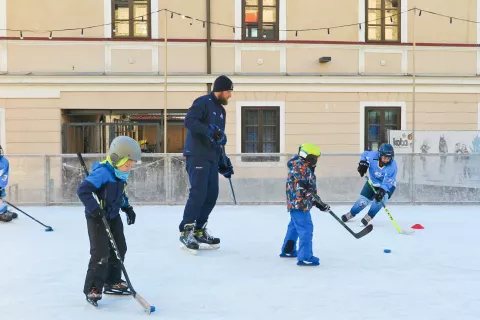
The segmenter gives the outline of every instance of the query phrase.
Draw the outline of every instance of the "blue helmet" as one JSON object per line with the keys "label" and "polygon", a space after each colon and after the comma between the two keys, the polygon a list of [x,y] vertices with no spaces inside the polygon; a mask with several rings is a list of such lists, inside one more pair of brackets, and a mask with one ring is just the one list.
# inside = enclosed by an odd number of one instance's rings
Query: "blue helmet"
{"label": "blue helmet", "polygon": [[382,143],[378,150],[379,151],[379,155],[382,156],[388,157],[393,159],[394,157],[394,149],[392,145],[388,143]]}

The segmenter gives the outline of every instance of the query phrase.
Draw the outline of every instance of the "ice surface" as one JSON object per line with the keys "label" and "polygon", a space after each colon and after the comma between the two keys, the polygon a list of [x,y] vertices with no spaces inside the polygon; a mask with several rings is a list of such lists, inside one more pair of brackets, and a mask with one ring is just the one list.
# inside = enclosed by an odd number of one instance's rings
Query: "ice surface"
{"label": "ice surface", "polygon": [[[375,218],[372,233],[357,241],[329,215],[316,210],[312,212],[314,224],[314,251],[321,260],[320,267],[296,267],[295,260],[278,258],[289,218],[284,206],[218,206],[212,214],[209,226],[213,234],[221,238],[222,246],[218,251],[202,251],[196,257],[179,248],[178,227],[184,206],[137,207],[137,223],[132,226],[125,225],[128,247],[126,267],[136,290],[158,310],[149,317],[161,319],[330,319],[409,320],[478,319],[480,314],[480,269],[478,221],[479,206],[412,206],[393,205],[389,208],[399,224],[405,228],[420,222],[425,228],[410,236],[397,234],[387,215],[382,212]],[[0,223],[1,257],[0,319],[70,319],[144,319],[148,317],[132,297],[104,297],[97,310],[86,302],[82,291],[89,255],[86,225],[81,207],[22,207],[26,212],[54,228],[54,232],[45,232],[44,228],[22,214],[13,223]],[[348,207],[334,206],[333,210],[339,215],[347,211]],[[358,230],[359,218],[349,225]],[[388,255],[382,251],[386,248],[393,250]]]}

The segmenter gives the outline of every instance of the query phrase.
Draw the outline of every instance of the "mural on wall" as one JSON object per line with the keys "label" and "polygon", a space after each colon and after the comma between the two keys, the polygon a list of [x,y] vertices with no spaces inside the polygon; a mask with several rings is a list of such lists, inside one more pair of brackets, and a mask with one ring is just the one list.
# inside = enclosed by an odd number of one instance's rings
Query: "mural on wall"
{"label": "mural on wall", "polygon": [[[463,186],[480,187],[480,131],[418,131],[414,132],[406,130],[388,130],[389,142],[394,146],[396,154],[400,155],[399,160],[399,179],[406,181],[412,177],[408,176],[412,173],[411,168],[414,167],[414,178],[418,184],[430,184],[450,186]],[[411,156],[412,152],[415,153],[413,160]]]}

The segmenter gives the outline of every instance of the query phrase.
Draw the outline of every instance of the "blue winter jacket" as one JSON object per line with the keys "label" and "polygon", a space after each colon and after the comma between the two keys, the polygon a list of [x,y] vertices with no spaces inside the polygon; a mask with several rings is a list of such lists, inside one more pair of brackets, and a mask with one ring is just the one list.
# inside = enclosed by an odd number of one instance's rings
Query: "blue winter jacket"
{"label": "blue winter jacket", "polygon": [[378,164],[379,164],[379,151],[364,151],[361,155],[360,160],[367,161],[369,164],[369,172],[370,178],[374,186],[380,187],[386,191],[390,192],[394,191],[396,187],[397,165],[395,160],[393,159],[386,165],[380,168]]}
{"label": "blue winter jacket", "polygon": [[211,160],[218,161],[221,154],[221,148],[211,142],[209,138],[206,135],[209,129],[209,124],[214,124],[224,131],[225,129],[226,114],[225,109],[213,93],[199,97],[195,100],[187,113],[184,123],[185,127],[188,129],[187,132],[183,155],[186,156],[199,156]]}
{"label": "blue winter jacket", "polygon": [[107,220],[111,220],[119,215],[119,210],[128,206],[129,204],[128,199],[125,192],[127,184],[126,181],[121,180],[116,177],[114,169],[111,164],[106,161],[96,162],[92,165],[92,170],[88,177],[80,184],[77,190],[77,194],[85,207],[85,213],[88,218],[91,214],[99,208],[99,204],[93,196],[94,192],[102,203],[102,207],[105,211]]}

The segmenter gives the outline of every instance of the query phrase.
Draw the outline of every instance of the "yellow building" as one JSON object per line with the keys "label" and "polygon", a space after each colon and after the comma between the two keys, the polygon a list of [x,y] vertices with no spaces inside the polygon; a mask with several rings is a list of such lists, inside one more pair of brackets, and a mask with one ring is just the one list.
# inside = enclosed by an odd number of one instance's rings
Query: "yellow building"
{"label": "yellow building", "polygon": [[[412,0],[345,0],[329,1],[307,0],[290,1],[284,0],[61,0],[0,0],[0,141],[7,154],[52,154],[81,152],[104,152],[113,134],[128,134],[139,140],[148,140],[151,152],[163,152],[164,73],[166,61],[168,74],[167,131],[167,152],[181,152],[184,138],[183,115],[196,97],[207,93],[213,80],[220,74],[230,75],[235,84],[234,96],[227,108],[227,152],[268,152],[275,153],[294,152],[298,144],[307,140],[321,145],[324,152],[356,152],[383,142],[387,129],[444,130],[477,130],[479,125],[479,100],[480,33],[476,25],[448,17],[480,21],[480,1]],[[165,57],[165,22],[167,26],[167,61]],[[367,129],[375,127],[374,134],[366,135]],[[416,81],[414,99],[412,73]]]}

